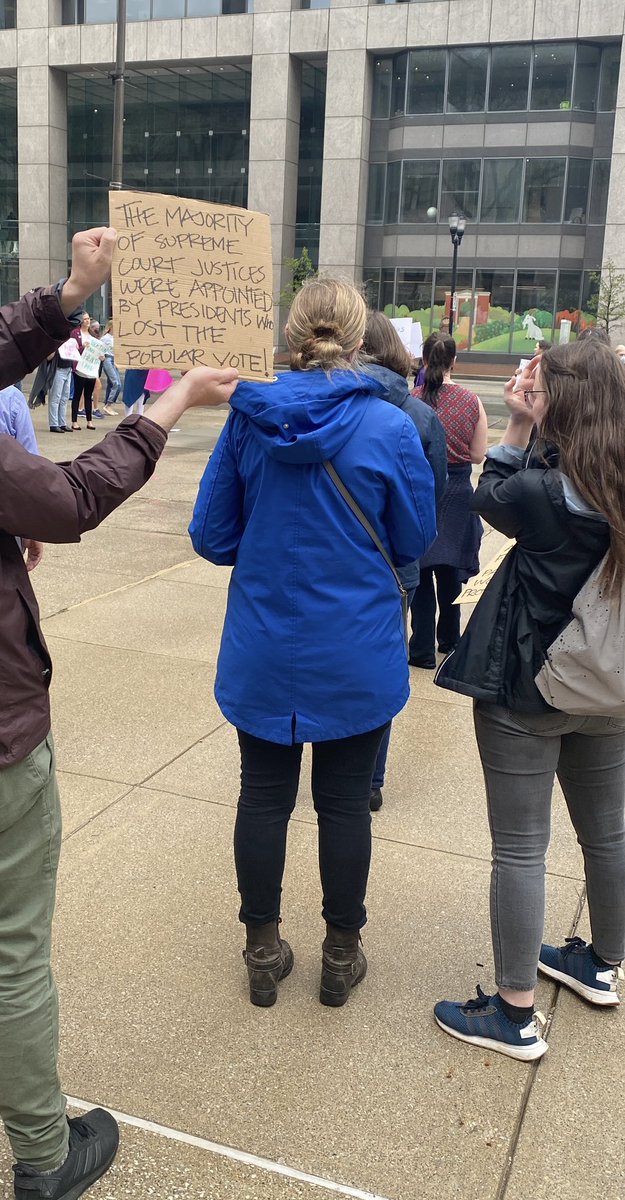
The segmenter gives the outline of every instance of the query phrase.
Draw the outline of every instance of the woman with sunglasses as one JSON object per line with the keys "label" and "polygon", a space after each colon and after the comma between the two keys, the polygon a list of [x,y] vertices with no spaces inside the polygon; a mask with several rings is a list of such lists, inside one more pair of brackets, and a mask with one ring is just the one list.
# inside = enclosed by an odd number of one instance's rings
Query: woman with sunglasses
{"label": "woman with sunglasses", "polygon": [[[547,705],[534,683],[550,646],[570,620],[574,598],[607,552],[605,583],[612,604],[620,604],[625,573],[625,372],[618,356],[599,339],[586,339],[548,350],[504,389],[511,416],[501,444],[489,451],[472,506],[489,524],[516,542],[487,587],[456,650],[444,663],[435,682],[442,686],[473,697],[476,734],[483,768],[492,841],[491,922],[497,992],[462,1003],[444,1001],[435,1006],[436,1021],[453,1037],[524,1060],[539,1058],[547,1049],[533,1009],[537,969],[598,1007],[618,1005],[617,982],[625,949],[625,719],[609,717],[570,716]],[[566,939],[560,947],[543,944],[545,855],[549,844],[551,797],[556,774],[583,854],[592,940],[588,945],[578,937]],[[535,426],[538,439],[526,453]]]}

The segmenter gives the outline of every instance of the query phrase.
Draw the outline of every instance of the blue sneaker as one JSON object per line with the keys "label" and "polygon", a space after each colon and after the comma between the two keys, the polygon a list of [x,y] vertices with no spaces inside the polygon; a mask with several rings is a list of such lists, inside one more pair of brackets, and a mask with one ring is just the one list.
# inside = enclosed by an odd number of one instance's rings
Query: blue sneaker
{"label": "blue sneaker", "polygon": [[566,939],[564,946],[558,948],[546,944],[542,944],[539,960],[539,972],[563,984],[593,1004],[604,1006],[614,1006],[620,1003],[617,991],[617,980],[624,977],[621,967],[598,967],[593,960],[589,946],[579,937]]}
{"label": "blue sneaker", "polygon": [[496,1051],[518,1060],[529,1061],[540,1058],[547,1051],[548,1046],[541,1036],[539,1024],[544,1026],[545,1020],[541,1013],[535,1013],[522,1025],[513,1022],[503,1013],[500,995],[486,996],[478,984],[476,998],[462,1004],[444,1000],[436,1004],[434,1010],[435,1019],[441,1028],[453,1037],[486,1049]]}

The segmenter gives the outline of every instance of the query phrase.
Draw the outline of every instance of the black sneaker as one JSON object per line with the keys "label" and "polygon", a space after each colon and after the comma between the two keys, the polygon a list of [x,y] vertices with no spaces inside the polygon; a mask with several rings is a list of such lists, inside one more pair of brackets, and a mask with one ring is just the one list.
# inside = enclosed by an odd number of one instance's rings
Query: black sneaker
{"label": "black sneaker", "polygon": [[43,1174],[20,1162],[16,1163],[13,1168],[15,1176],[14,1184],[16,1200],[30,1200],[34,1195],[46,1200],[76,1200],[109,1169],[116,1155],[119,1143],[119,1131],[117,1123],[110,1113],[97,1107],[83,1117],[69,1120],[69,1152],[65,1161],[58,1169],[50,1174]]}
{"label": "black sneaker", "polygon": [[383,804],[383,798],[381,788],[372,788],[370,794],[370,799],[369,803],[370,811],[375,812],[380,810]]}

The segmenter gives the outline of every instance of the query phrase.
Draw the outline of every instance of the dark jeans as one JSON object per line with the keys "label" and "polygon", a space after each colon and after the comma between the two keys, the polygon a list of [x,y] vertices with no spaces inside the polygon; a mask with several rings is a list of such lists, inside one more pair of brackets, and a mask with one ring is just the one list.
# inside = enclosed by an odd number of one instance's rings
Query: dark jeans
{"label": "dark jeans", "polygon": [[[347,930],[360,929],[366,922],[365,897],[371,857],[371,821],[369,803],[372,776],[379,745],[387,725],[353,737],[313,744],[312,791],[318,822],[320,870],[323,894],[323,918],[331,925]],[[303,745],[283,745],[263,740],[238,730],[241,759],[241,787],[234,837],[235,860],[241,901],[240,920],[248,925],[261,925],[279,919],[288,825],[297,798]]]}
{"label": "dark jeans", "polygon": [[[435,658],[435,638],[443,650],[447,651],[455,647],[460,637],[460,606],[452,604],[461,591],[462,586],[459,569],[448,565],[431,568],[421,568],[419,586],[416,590],[411,604],[412,634],[409,644],[409,655],[410,659],[431,660]],[[439,611],[438,623],[436,619],[437,598]],[[434,583],[436,577],[436,594]]]}
{"label": "dark jeans", "polygon": [[95,379],[90,379],[74,374],[74,390],[72,400],[72,422],[76,424],[78,417],[78,411],[80,407],[80,402],[84,393],[84,400],[86,419],[89,424],[92,420],[92,399],[95,386]]}
{"label": "dark jeans", "polygon": [[491,885],[491,922],[497,986],[523,991],[534,989],[544,925],[545,885],[545,857],[550,838],[551,803],[554,779],[557,774],[583,854],[592,939],[596,953],[610,962],[620,961],[625,954],[625,720],[616,718],[571,716],[554,710],[539,714],[516,712],[478,700],[474,707],[475,728],[484,773],[493,849]]}

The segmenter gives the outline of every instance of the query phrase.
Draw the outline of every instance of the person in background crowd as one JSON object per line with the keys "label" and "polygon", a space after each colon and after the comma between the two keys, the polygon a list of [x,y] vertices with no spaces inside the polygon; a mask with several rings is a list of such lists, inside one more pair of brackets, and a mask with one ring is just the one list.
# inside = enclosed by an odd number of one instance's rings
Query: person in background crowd
{"label": "person in background crowd", "polygon": [[545,339],[541,339],[536,342],[535,347],[535,354],[541,353],[551,348],[552,344],[549,340]]}
{"label": "person in background crowd", "polygon": [[423,352],[426,374],[424,385],[412,394],[433,407],[445,430],[449,479],[439,512],[438,537],[420,563],[420,581],[411,603],[412,631],[409,646],[409,660],[411,665],[431,670],[436,668],[436,639],[440,653],[447,654],[454,649],[460,637],[460,608],[453,603],[460,593],[463,583],[479,570],[479,550],[482,533],[481,521],[468,507],[473,491],[471,483],[472,464],[482,463],[487,447],[487,417],[478,395],[452,382],[451,376],[456,356],[456,342],[447,334],[431,334],[423,345]]}
{"label": "person in background crowd", "polygon": [[278,982],[293,969],[293,952],[279,934],[281,891],[289,820],[296,802],[304,741],[313,744],[312,791],[319,827],[319,856],[326,935],[323,945],[320,998],[322,1004],[341,1007],[367,971],[359,934],[366,921],[365,897],[371,857],[370,791],[373,769],[383,733],[408,699],[409,683],[401,600],[393,571],[339,488],[341,481],[370,524],[392,562],[403,568],[419,559],[435,535],[434,482],[412,418],[383,399],[387,389],[376,379],[358,369],[367,316],[364,299],[354,286],[330,279],[307,280],[292,302],[286,328],[291,368],[271,384],[241,383],[232,399],[232,410],[202,479],[189,533],[196,552],[215,564],[233,565],[214,693],[225,717],[236,727],[241,755],[241,787],[235,830],[235,855],[251,1002],[266,1007],[276,1002]]}
{"label": "person in background crowd", "polygon": [[102,362],[102,368],[107,380],[105,398],[103,408],[106,415],[118,415],[118,410],[113,407],[122,390],[122,381],[114,357],[114,340],[112,332],[112,321],[109,321],[101,338],[102,343],[105,348],[105,356]]}
{"label": "person in background crowd", "polygon": [[[93,395],[96,381],[96,377],[88,377],[78,372],[77,363],[72,364],[74,390],[72,398],[72,430],[81,430],[78,420],[81,400],[84,394],[84,411],[87,421],[87,429],[95,429],[92,419],[93,412],[92,407]],[[71,335],[76,341],[81,355],[91,339],[90,327],[92,323],[90,315],[86,312],[82,316],[80,326],[72,331]]]}
{"label": "person in background crowd", "polygon": [[51,433],[64,433],[73,431],[73,425],[69,428],[66,423],[67,417],[67,404],[72,395],[73,371],[80,354],[75,338],[69,336],[53,357],[55,369],[49,394],[48,409],[49,429]]}
{"label": "person in background crowd", "polygon": [[[68,1121],[57,1069],[58,1007],[50,963],[51,929],[61,837],[61,817],[50,723],[49,690],[52,666],[41,628],[37,603],[16,537],[56,542],[78,542],[83,532],[94,528],[150,478],[171,429],[190,405],[225,403],[235,387],[236,372],[197,368],[155,402],[149,417],[122,422],[108,437],[69,463],[57,464],[28,452],[11,437],[0,433],[0,575],[2,579],[2,614],[0,628],[0,1116],[14,1152],[14,1200],[67,1200],[78,1197],[108,1170],[117,1152],[119,1133],[114,1117],[100,1108]],[[82,302],[109,276],[116,234],[104,228],[83,232],[74,237],[71,276],[52,288],[31,290],[25,298],[0,310],[0,384],[5,386],[63,343],[79,320]]]}
{"label": "person in background crowd", "polygon": [[589,326],[578,334],[577,341],[595,340],[609,346],[611,345],[608,333],[603,328],[596,326]]}
{"label": "person in background crowd", "polygon": [[136,409],[138,416],[144,412],[145,400],[150,396],[146,389],[146,382],[148,374],[146,369],[126,369],[124,380],[123,395],[123,401],[127,415],[131,415]]}
{"label": "person in background crowd", "polygon": [[[571,716],[545,702],[535,682],[549,648],[569,622],[575,597],[606,554],[602,603],[621,606],[625,574],[625,374],[616,356],[601,338],[592,337],[549,349],[525,370],[520,391],[512,378],[504,390],[510,416],[501,444],[490,450],[471,505],[497,530],[516,541],[478,603],[455,654],[446,660],[437,676],[438,685],[473,698],[476,735],[484,773],[492,843],[491,924],[497,992],[462,1003],[443,1001],[435,1006],[436,1021],[452,1037],[526,1061],[538,1058],[548,1050],[533,1010],[537,970],[599,1008],[616,1007],[625,940],[625,719],[620,716]],[[545,858],[550,839],[551,800],[556,773],[583,853],[592,942],[569,936],[560,947],[544,944]],[[533,426],[538,426],[538,448],[548,446],[548,456],[534,455],[528,468],[527,449]]]}
{"label": "person in background crowd", "polygon": [[[92,401],[92,414],[94,419],[104,419],[106,414],[100,406],[102,391],[101,377],[103,372],[103,363],[106,355],[103,352],[98,374],[95,379],[95,383]],[[101,327],[98,321],[92,320],[89,329],[90,338],[100,341]]]}
{"label": "person in background crowd", "polygon": [[[407,381],[412,361],[396,330],[387,316],[381,312],[368,310],[362,354],[366,357],[366,372],[381,382],[386,390],[385,399],[410,416],[416,427],[427,459],[433,472],[437,511],[447,482],[447,449],[444,429],[434,410],[422,401],[411,395]],[[382,806],[382,796],[391,730],[391,725],[383,736],[373,774],[370,802],[370,811],[378,811]],[[419,563],[414,563],[398,572],[410,600],[419,582]]]}
{"label": "person in background crowd", "polygon": [[46,398],[51,388],[57,366],[56,355],[53,353],[46,358],[38,367],[29,395],[28,406],[31,409],[36,409],[37,407],[46,403]]}
{"label": "person in background crowd", "polygon": [[[35,431],[26,400],[20,389],[15,386],[10,386],[0,390],[0,432],[13,438],[31,454],[39,454]],[[33,539],[19,538],[22,550],[26,555],[26,566],[29,573],[38,566],[43,556],[43,544]]]}

